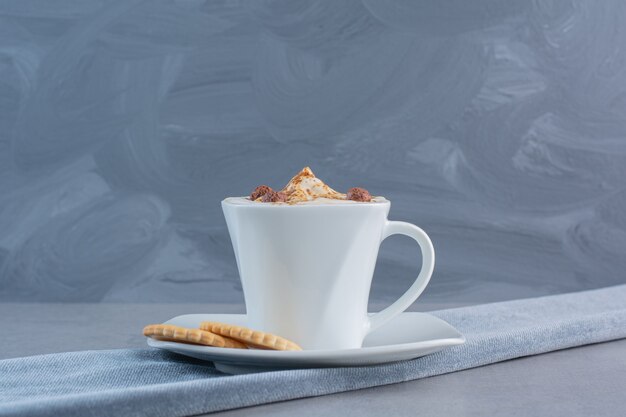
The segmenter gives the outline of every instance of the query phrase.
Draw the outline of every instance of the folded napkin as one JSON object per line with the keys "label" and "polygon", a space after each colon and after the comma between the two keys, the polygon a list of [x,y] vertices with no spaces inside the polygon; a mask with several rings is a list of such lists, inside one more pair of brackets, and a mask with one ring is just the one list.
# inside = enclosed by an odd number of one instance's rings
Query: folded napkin
{"label": "folded napkin", "polygon": [[598,290],[444,310],[431,313],[452,324],[466,336],[467,343],[422,358],[376,366],[279,371],[233,376],[221,374],[209,363],[191,359],[155,349],[91,351],[45,355],[0,361],[0,415],[39,416],[184,416],[305,397],[315,396],[400,382],[452,372],[514,358],[626,337],[626,284]]}

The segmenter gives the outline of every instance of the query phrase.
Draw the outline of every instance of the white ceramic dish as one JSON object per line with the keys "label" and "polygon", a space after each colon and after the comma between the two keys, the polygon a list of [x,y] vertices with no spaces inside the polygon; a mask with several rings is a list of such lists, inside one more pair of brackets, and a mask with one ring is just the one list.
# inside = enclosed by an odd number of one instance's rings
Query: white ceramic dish
{"label": "white ceramic dish", "polygon": [[[219,348],[148,339],[148,345],[198,359],[214,362],[217,369],[227,373],[242,373],[281,369],[325,367],[371,365],[411,359],[433,353],[448,347],[463,344],[466,339],[456,329],[444,321],[426,313],[404,312],[371,333],[366,338],[362,348],[354,349],[288,351],[250,350]],[[216,321],[247,326],[246,314],[191,314],[175,317],[165,323],[193,328],[197,328],[201,321]]]}

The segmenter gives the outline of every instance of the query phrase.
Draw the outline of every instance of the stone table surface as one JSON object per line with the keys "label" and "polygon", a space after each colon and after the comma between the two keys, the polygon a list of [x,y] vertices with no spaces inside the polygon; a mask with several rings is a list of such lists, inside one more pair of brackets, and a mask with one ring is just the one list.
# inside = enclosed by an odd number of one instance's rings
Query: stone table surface
{"label": "stone table surface", "polygon": [[[626,389],[626,339],[518,359],[444,375],[398,384],[319,397],[308,398],[222,412],[223,416],[293,415],[308,416],[341,414],[345,416],[378,416],[382,415],[405,416],[483,416],[488,415],[527,416],[623,416],[626,411],[626,402],[623,394]],[[180,314],[203,312],[243,312],[243,305],[160,304],[92,304],[2,303],[0,307],[1,322],[0,331],[5,336],[0,343],[0,359],[75,350],[145,347],[145,339],[140,335],[142,327],[148,322],[161,322]],[[440,304],[420,305],[418,310],[433,310],[451,306]],[[36,343],[32,337],[33,333],[38,335]],[[99,332],[92,332],[96,325]]]}

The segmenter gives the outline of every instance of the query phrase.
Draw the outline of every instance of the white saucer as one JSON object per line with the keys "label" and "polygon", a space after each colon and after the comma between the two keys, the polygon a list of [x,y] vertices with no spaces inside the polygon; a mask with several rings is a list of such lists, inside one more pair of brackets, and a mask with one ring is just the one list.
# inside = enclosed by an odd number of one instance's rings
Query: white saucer
{"label": "white saucer", "polygon": [[[463,344],[466,340],[456,329],[444,321],[426,313],[407,312],[400,315],[367,336],[361,349],[289,351],[251,350],[220,348],[154,340],[148,337],[148,345],[198,359],[214,362],[217,369],[226,373],[243,373],[282,369],[370,365],[417,358],[441,350],[447,347]],[[246,326],[246,314],[191,314],[175,317],[165,323],[193,328],[197,328],[202,321],[215,321]]]}

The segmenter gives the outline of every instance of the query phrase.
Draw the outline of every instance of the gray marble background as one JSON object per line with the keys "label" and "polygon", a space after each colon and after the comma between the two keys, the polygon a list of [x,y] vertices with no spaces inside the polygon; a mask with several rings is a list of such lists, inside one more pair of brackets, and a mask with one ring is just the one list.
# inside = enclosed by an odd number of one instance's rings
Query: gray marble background
{"label": "gray marble background", "polygon": [[[626,2],[481,0],[185,1],[0,0],[0,301],[243,302],[235,262],[219,203],[224,196],[246,194],[261,182],[278,188],[306,164],[339,191],[358,184],[392,200],[391,218],[417,223],[431,235],[438,254],[437,270],[424,296],[432,301],[480,302],[563,292],[626,283]],[[383,304],[396,298],[412,281],[419,262],[417,249],[404,237],[384,242],[376,272],[372,299]]]}

